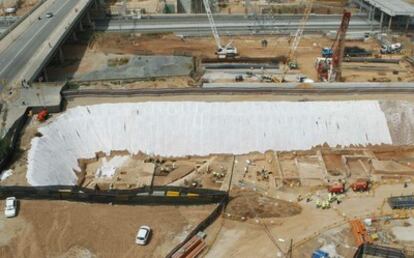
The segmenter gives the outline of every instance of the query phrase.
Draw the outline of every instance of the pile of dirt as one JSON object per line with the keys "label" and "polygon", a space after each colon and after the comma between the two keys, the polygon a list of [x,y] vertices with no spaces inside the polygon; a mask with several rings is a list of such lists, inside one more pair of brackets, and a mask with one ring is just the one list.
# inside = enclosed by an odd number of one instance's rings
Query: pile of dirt
{"label": "pile of dirt", "polygon": [[286,201],[265,196],[258,193],[252,190],[234,189],[231,193],[230,197],[230,201],[226,209],[226,213],[230,219],[243,220],[254,218],[288,217],[296,215],[301,213],[302,209],[300,205]]}

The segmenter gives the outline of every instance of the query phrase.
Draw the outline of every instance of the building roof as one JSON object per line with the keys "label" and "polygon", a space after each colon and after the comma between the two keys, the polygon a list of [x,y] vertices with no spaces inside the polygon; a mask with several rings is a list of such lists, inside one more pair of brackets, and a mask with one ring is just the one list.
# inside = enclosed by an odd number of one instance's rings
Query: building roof
{"label": "building roof", "polygon": [[387,14],[391,16],[414,16],[414,5],[403,0],[366,0],[368,3],[378,8]]}

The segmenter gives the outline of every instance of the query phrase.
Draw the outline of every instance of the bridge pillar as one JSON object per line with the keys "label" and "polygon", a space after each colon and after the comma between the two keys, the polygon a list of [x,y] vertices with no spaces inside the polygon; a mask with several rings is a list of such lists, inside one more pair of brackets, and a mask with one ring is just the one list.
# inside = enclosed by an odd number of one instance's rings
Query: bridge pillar
{"label": "bridge pillar", "polygon": [[392,17],[391,15],[389,20],[388,27],[388,31],[392,30],[391,29],[392,23]]}
{"label": "bridge pillar", "polygon": [[46,68],[44,68],[42,72],[42,76],[39,77],[39,82],[47,82],[48,80],[48,74]]}
{"label": "bridge pillar", "polygon": [[79,23],[79,29],[80,31],[84,31],[84,28],[81,20]]}
{"label": "bridge pillar", "polygon": [[75,40],[75,42],[79,40],[78,39],[75,29],[72,34],[72,38],[74,42]]}
{"label": "bridge pillar", "polygon": [[409,32],[408,31],[410,23],[410,19],[411,20],[409,16],[407,16],[406,24],[405,28],[405,32]]}
{"label": "bridge pillar", "polygon": [[380,24],[380,28],[382,32],[383,24],[384,16],[384,12],[381,11]]}
{"label": "bridge pillar", "polygon": [[87,25],[91,26],[92,25],[92,21],[91,20],[89,10],[86,14],[86,19]]}
{"label": "bridge pillar", "polygon": [[59,47],[58,50],[58,55],[59,61],[62,65],[64,62],[64,56],[63,52],[62,47]]}

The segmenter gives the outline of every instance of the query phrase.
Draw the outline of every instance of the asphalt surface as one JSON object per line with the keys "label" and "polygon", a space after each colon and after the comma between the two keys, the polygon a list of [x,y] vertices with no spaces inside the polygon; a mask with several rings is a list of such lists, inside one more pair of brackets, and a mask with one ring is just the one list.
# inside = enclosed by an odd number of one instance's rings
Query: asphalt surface
{"label": "asphalt surface", "polygon": [[[0,81],[8,83],[12,81],[25,66],[44,42],[45,42],[55,29],[59,27],[58,25],[77,4],[81,0],[59,1],[55,1],[41,17],[41,20],[36,19],[27,30],[22,33],[11,45],[0,54]],[[49,12],[53,13],[53,17],[47,19],[44,15]],[[22,81],[25,78],[21,78]]]}
{"label": "asphalt surface", "polygon": [[[211,30],[206,15],[198,15],[184,16],[179,15],[175,16],[145,16],[141,19],[95,19],[95,29],[102,31],[133,31],[145,33],[164,32],[177,32],[194,33],[207,32]],[[217,28],[221,33],[228,34],[235,34],[257,32],[272,32],[274,33],[288,31],[296,31],[302,18],[302,15],[262,15],[258,16],[230,15],[225,16],[219,15],[215,15],[215,20]],[[324,31],[337,30],[341,22],[342,15],[310,15],[305,31]],[[375,29],[380,25],[376,22],[370,22],[365,15],[356,15],[351,18],[349,31],[361,31]]]}

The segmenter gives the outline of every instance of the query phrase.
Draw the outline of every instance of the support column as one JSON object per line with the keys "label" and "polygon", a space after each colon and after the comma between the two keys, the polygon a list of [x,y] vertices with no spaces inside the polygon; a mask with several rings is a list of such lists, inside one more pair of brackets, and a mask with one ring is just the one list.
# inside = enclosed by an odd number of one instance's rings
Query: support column
{"label": "support column", "polygon": [[391,29],[392,23],[392,16],[390,16],[388,27],[388,31],[392,30]]}
{"label": "support column", "polygon": [[63,52],[62,47],[59,47],[58,50],[58,55],[59,61],[62,65],[64,62],[64,56]]}
{"label": "support column", "polygon": [[410,16],[407,16],[407,19],[405,28],[405,32],[408,32],[409,27],[411,18]]}
{"label": "support column", "polygon": [[368,20],[371,21],[372,7],[370,7],[369,10],[368,16]]}
{"label": "support column", "polygon": [[72,38],[74,42],[75,40],[75,42],[79,40],[78,39],[75,29],[72,34]]}
{"label": "support column", "polygon": [[48,74],[46,68],[44,68],[43,71],[43,82],[47,82],[48,80]]}
{"label": "support column", "polygon": [[87,24],[88,25],[90,26],[92,23],[90,16],[89,10],[86,14],[86,18]]}
{"label": "support column", "polygon": [[380,24],[380,28],[382,32],[383,25],[384,13],[381,11]]}
{"label": "support column", "polygon": [[84,31],[84,28],[81,20],[79,23],[79,29],[81,32]]}

